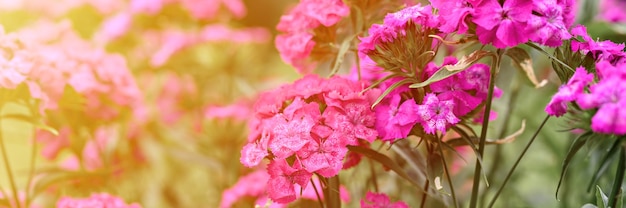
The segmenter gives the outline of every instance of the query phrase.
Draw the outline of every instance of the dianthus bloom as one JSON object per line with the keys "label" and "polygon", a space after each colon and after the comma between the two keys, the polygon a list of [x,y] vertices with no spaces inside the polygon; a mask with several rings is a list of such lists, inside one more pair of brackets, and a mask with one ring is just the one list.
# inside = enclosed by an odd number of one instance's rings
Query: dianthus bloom
{"label": "dianthus bloom", "polygon": [[106,193],[99,194],[93,194],[88,198],[76,198],[64,197],[57,201],[56,207],[59,208],[142,208],[139,204],[135,203],[129,204],[125,203],[123,199],[110,195]]}
{"label": "dianthus bloom", "polygon": [[475,7],[475,11],[473,21],[477,26],[476,31],[479,41],[483,44],[492,44],[498,48],[502,48],[514,46],[526,42],[529,38],[525,32],[527,27],[527,21],[531,18],[533,5],[533,1],[527,0],[507,0],[501,5],[498,0],[483,0],[480,4]]}
{"label": "dianthus bloom", "polygon": [[567,31],[573,21],[573,17],[571,14],[571,8],[573,4],[573,0],[543,0],[541,1],[533,1],[533,11],[535,12],[528,21],[530,33],[530,40],[534,41],[541,44],[554,47],[560,46],[563,40],[571,38],[571,34]]}
{"label": "dianthus bloom", "polygon": [[571,33],[574,37],[579,36],[582,38],[582,41],[576,40],[572,40],[571,45],[571,49],[574,51],[581,52],[582,54],[589,55],[597,60],[605,60],[613,63],[618,61],[626,57],[626,52],[623,51],[625,47],[623,43],[619,44],[613,42],[609,40],[600,41],[592,39],[587,32],[586,27],[581,25],[577,25],[572,28]]}
{"label": "dianthus bloom", "polygon": [[[582,67],[578,68],[573,77],[569,80],[567,84],[561,87],[546,109],[549,115],[560,116],[566,112],[567,103],[574,102],[581,110],[593,110],[595,113],[591,119],[591,130],[598,133],[609,134],[622,135],[626,134],[626,113],[621,112],[621,108],[626,104],[626,72],[626,63],[618,63],[614,65],[607,61],[601,61],[596,64],[596,69],[598,76],[598,81],[593,84],[593,74],[589,74]],[[588,93],[584,90],[588,88]]]}
{"label": "dianthus bloom", "polygon": [[563,85],[559,88],[559,91],[555,94],[550,102],[547,106],[545,110],[549,115],[554,116],[561,116],[567,112],[567,103],[575,100],[579,95],[584,93],[584,89],[589,83],[593,81],[594,76],[586,71],[584,67],[579,67],[574,74],[567,84]]}
{"label": "dianthus bloom", "polygon": [[437,13],[446,21],[438,28],[443,32],[450,33],[455,32],[459,34],[463,34],[467,32],[469,27],[465,21],[474,11],[475,4],[479,3],[481,1],[455,0],[431,0],[433,7],[437,8],[439,12]]}
{"label": "dianthus bloom", "polygon": [[251,131],[248,144],[244,146],[240,160],[243,165],[250,167],[258,165],[264,157],[270,159],[268,170],[270,177],[268,184],[268,195],[274,201],[281,203],[287,203],[295,200],[294,183],[304,187],[314,173],[328,178],[337,175],[342,168],[344,159],[348,151],[346,145],[358,145],[360,140],[371,142],[378,136],[374,128],[375,114],[370,108],[372,102],[376,97],[376,91],[367,91],[364,96],[361,92],[365,87],[364,83],[351,81],[340,77],[333,77],[329,79],[323,79],[315,75],[308,75],[290,85],[283,86],[279,89],[262,94],[254,107],[255,115],[251,122]]}
{"label": "dianthus bloom", "polygon": [[362,199],[360,203],[361,204],[361,208],[379,208],[383,207],[392,208],[408,208],[409,206],[405,203],[401,201],[396,202],[392,203],[388,196],[386,194],[382,193],[376,193],[368,192],[364,200]]}
{"label": "dianthus bloom", "polygon": [[309,74],[312,68],[312,62],[308,58],[317,42],[313,41],[315,34],[314,29],[321,27],[330,27],[338,23],[344,17],[349,16],[350,8],[340,0],[303,0],[286,14],[282,16],[276,28],[285,34],[278,35],[275,42],[282,59],[287,63],[295,67],[298,72],[304,74]]}

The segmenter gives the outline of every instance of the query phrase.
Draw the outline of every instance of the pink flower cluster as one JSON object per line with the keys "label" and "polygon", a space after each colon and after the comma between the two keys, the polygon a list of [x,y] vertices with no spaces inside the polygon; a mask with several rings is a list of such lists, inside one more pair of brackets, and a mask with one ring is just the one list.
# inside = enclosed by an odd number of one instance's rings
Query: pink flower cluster
{"label": "pink flower cluster", "polygon": [[567,104],[573,101],[581,110],[593,110],[595,113],[591,119],[591,130],[598,133],[609,134],[622,135],[626,134],[626,114],[622,112],[621,108],[626,104],[626,69],[626,63],[621,62],[614,65],[607,61],[602,61],[596,62],[597,82],[594,82],[594,75],[588,72],[583,67],[579,67],[567,84],[560,87],[558,92],[553,97],[551,101],[546,108],[546,112],[550,115],[555,116],[561,116],[567,112]]}
{"label": "pink flower cluster", "polygon": [[396,202],[392,203],[388,196],[386,194],[382,193],[376,193],[368,192],[364,200],[362,199],[360,203],[361,207],[362,208],[379,208],[383,207],[390,208],[409,208],[409,206],[405,203],[401,201]]}
{"label": "pink flower cluster", "polygon": [[[268,199],[266,194],[267,186],[267,182],[270,178],[270,176],[266,171],[258,170],[245,176],[241,177],[237,183],[230,188],[224,191],[222,195],[222,199],[220,205],[221,208],[226,208],[231,207],[238,201],[247,196],[256,198],[255,204],[263,206],[265,205]],[[297,192],[302,191],[298,199],[318,200],[317,194],[320,194],[320,198],[323,199],[323,194],[316,192],[313,186],[317,187],[318,191],[321,191],[321,184],[318,179],[314,179],[313,183],[307,182],[306,188],[299,187],[299,185],[294,186],[293,189]],[[340,186],[340,197],[342,201],[347,202],[350,200],[349,192],[342,186]],[[276,203],[272,203],[269,208],[280,208],[287,207],[287,204]]]}
{"label": "pink flower cluster", "polygon": [[64,197],[59,200],[56,205],[57,208],[141,208],[141,206],[136,203],[128,204],[122,199],[115,196],[110,195],[106,193],[102,193],[98,194],[93,194],[88,198],[76,198]]}
{"label": "pink flower cluster", "polygon": [[441,16],[444,22],[441,26],[440,30],[447,33],[456,32],[462,34],[466,33],[471,26],[467,24],[468,21],[474,23],[476,27],[475,33],[478,37],[479,41],[484,44],[492,44],[498,48],[512,47],[531,40],[544,45],[555,47],[561,45],[562,41],[571,37],[568,30],[573,22],[573,0],[539,0],[535,1],[525,0],[508,0],[504,1],[492,0],[454,0],[450,1],[438,0],[432,0],[433,6],[438,9]]}
{"label": "pink flower cluster", "polygon": [[343,166],[343,161],[348,151],[347,145],[359,145],[359,140],[371,142],[377,138],[377,132],[374,128],[375,120],[375,113],[369,108],[377,95],[376,91],[371,91],[361,94],[366,85],[361,82],[355,82],[339,77],[323,79],[315,75],[308,75],[293,83],[262,94],[254,107],[255,116],[250,123],[250,130],[249,143],[245,145],[241,153],[241,163],[248,167],[258,166],[263,158],[268,158],[270,162],[267,169],[270,176],[268,183],[268,196],[276,202],[285,203],[295,200],[294,183],[304,187],[314,173],[324,177],[331,177],[337,175]]}
{"label": "pink flower cluster", "polygon": [[582,38],[582,41],[574,39],[571,43],[572,50],[580,52],[584,54],[592,56],[596,60],[605,60],[614,63],[626,58],[626,52],[624,52],[624,43],[617,44],[609,40],[599,41],[600,40],[595,40],[589,36],[585,27],[581,25],[578,25],[572,28],[571,32],[574,36],[578,36]]}
{"label": "pink flower cluster", "polygon": [[338,23],[344,17],[349,16],[350,8],[341,0],[303,0],[286,14],[282,16],[276,28],[285,34],[278,35],[275,42],[282,59],[287,63],[295,67],[297,71],[303,74],[310,73],[312,67],[307,62],[307,58],[311,53],[316,43],[314,39],[315,36],[314,29],[320,27],[330,27]]}
{"label": "pink flower cluster", "polygon": [[[415,99],[402,95],[410,90],[405,86],[401,87],[393,91],[375,108],[377,120],[376,127],[382,140],[385,141],[393,141],[406,137],[417,123],[421,124],[425,133],[434,134],[438,131],[445,133],[450,126],[460,122],[460,118],[473,111],[483,103],[488,98],[488,88],[490,73],[489,66],[482,64],[474,64],[467,69],[450,77],[431,84],[430,91],[425,95],[421,104],[417,104]],[[441,68],[430,62],[425,70],[429,77]],[[456,58],[447,56],[442,65],[451,65],[457,62]],[[495,97],[499,97],[502,92],[498,89],[494,93]],[[386,85],[396,82],[398,80],[390,80]]]}
{"label": "pink flower cluster", "polygon": [[416,30],[421,28],[412,28],[416,25],[420,25],[422,30],[429,28],[437,28],[440,24],[441,20],[440,16],[434,15],[432,12],[432,8],[430,5],[422,6],[419,4],[402,9],[397,12],[388,14],[385,16],[383,24],[373,24],[368,31],[369,36],[360,38],[361,42],[358,47],[360,53],[367,54],[376,49],[376,47],[393,42],[398,39],[403,39],[407,34],[407,30]]}

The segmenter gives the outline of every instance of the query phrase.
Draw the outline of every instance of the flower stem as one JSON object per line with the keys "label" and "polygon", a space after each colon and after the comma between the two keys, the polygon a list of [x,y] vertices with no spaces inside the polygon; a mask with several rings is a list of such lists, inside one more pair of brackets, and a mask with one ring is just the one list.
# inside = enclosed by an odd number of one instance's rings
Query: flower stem
{"label": "flower stem", "polygon": [[620,157],[614,183],[610,194],[609,203],[609,207],[616,207],[618,200],[621,200],[622,193],[621,186],[623,182],[624,178],[625,171],[626,165],[626,146],[622,145],[621,144]]}
{"label": "flower stem", "polygon": [[513,166],[509,171],[505,179],[493,198],[490,203],[488,207],[493,207],[494,204],[497,199],[501,193],[503,189],[515,170],[521,160],[525,154],[536,138],[540,131],[544,126],[550,117],[551,116],[546,116],[545,118],[531,139],[525,147],[521,154],[517,159]]}
{"label": "flower stem", "polygon": [[327,207],[334,208],[340,208],[341,206],[340,196],[339,189],[340,182],[339,181],[339,177],[338,175],[327,179],[327,183],[328,181],[326,188],[324,192]]}
{"label": "flower stem", "polygon": [[[7,172],[7,175],[9,179],[11,187],[12,194],[15,201],[15,203],[16,207],[20,208],[21,206],[17,192],[15,181],[8,158],[3,138],[3,132],[0,132],[0,150],[2,153],[3,162],[5,163],[5,168]],[[0,116],[2,111],[3,106],[4,105],[0,104]],[[1,123],[2,119],[0,119],[0,129],[2,129],[2,125]]]}
{"label": "flower stem", "polygon": [[494,58],[493,64],[491,68],[489,83],[488,95],[483,116],[483,125],[482,125],[480,138],[478,150],[477,160],[475,164],[475,168],[473,181],[473,185],[470,203],[470,208],[476,208],[481,176],[482,168],[479,162],[482,158],[484,151],[486,136],[488,128],[491,109],[492,100],[495,86],[495,81],[496,75],[499,71],[499,67],[502,53],[502,50],[498,50],[497,54]]}

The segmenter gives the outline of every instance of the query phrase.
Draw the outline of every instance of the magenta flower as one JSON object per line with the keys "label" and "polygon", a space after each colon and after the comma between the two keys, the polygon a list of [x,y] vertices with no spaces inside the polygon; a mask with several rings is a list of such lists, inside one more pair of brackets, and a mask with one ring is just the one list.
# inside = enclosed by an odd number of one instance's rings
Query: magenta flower
{"label": "magenta flower", "polygon": [[375,110],[376,112],[376,128],[383,141],[388,141],[392,142],[398,139],[406,138],[415,124],[420,120],[416,113],[418,106],[413,99],[408,99],[401,103],[401,97],[398,93],[390,97],[387,101],[376,106]]}
{"label": "magenta flower", "polygon": [[360,100],[361,101],[349,101],[345,102],[343,108],[339,108],[331,106],[326,109],[324,115],[325,121],[327,125],[336,131],[344,133],[342,141],[343,145],[357,145],[358,143],[357,139],[363,139],[372,143],[376,138],[378,134],[374,128],[376,117],[375,113],[371,111],[369,105],[367,105],[368,102]]}
{"label": "magenta flower", "polygon": [[601,41],[597,41],[591,38],[588,34],[585,26],[578,25],[572,28],[571,33],[574,36],[579,36],[583,38],[583,42],[578,41],[574,39],[571,43],[572,50],[581,52],[584,54],[589,54],[597,60],[604,60],[608,61],[613,62],[622,58],[626,57],[626,52],[623,51],[624,47],[625,47],[623,43],[617,44],[609,40]]}
{"label": "magenta flower", "polygon": [[475,3],[476,1],[471,2],[467,0],[431,0],[433,7],[437,8],[439,12],[438,13],[443,20],[445,21],[439,28],[442,32],[449,33],[455,32],[459,34],[465,34],[469,27],[465,21],[474,11],[474,5],[471,3]]}
{"label": "magenta flower", "polygon": [[417,113],[420,117],[420,122],[423,127],[425,132],[429,134],[435,134],[437,130],[443,132],[451,125],[458,123],[461,120],[454,115],[453,110],[455,105],[454,101],[450,100],[441,100],[434,94],[430,93],[425,96],[422,104],[417,107]]}
{"label": "magenta flower", "polygon": [[377,193],[367,192],[365,199],[360,201],[361,207],[362,208],[380,208],[384,207],[389,208],[409,208],[409,206],[405,203],[401,201],[400,201],[393,203],[391,201],[387,195],[383,193]]}
{"label": "magenta flower", "polygon": [[267,170],[270,176],[270,178],[268,182],[267,193],[271,199],[279,203],[288,203],[294,201],[296,198],[296,193],[294,188],[294,184],[298,184],[302,187],[305,188],[313,174],[299,167],[300,165],[296,163],[293,167],[288,164],[285,160],[273,160],[268,166]]}
{"label": "magenta flower", "polygon": [[567,104],[572,101],[576,100],[577,97],[584,93],[584,89],[594,78],[593,74],[588,73],[583,67],[579,67],[574,74],[567,84],[563,85],[559,88],[559,91],[555,94],[550,102],[547,106],[545,110],[549,115],[554,116],[561,116],[567,112]]}
{"label": "magenta flower", "polygon": [[308,117],[304,117],[291,120],[286,120],[282,115],[278,115],[267,124],[268,125],[273,127],[272,132],[274,132],[269,142],[269,148],[277,158],[283,159],[292,155],[298,151],[312,139],[310,133],[315,121]]}
{"label": "magenta flower", "polygon": [[[571,6],[574,2],[568,1],[557,2],[557,0],[544,0],[542,1],[533,1],[534,10],[537,15],[532,15],[529,21],[530,39],[536,42],[547,46],[556,47],[561,45],[563,40],[571,38],[571,35],[568,31],[568,27],[572,25],[566,25],[566,22],[572,22],[572,20],[565,20],[570,17],[566,16],[566,8]],[[571,5],[565,5],[569,3]]]}
{"label": "magenta flower", "polygon": [[600,10],[598,13],[600,18],[605,20],[606,21],[614,23],[622,23],[626,22],[626,13],[623,12],[626,10],[626,2],[619,0],[602,0],[604,1],[600,1]]}
{"label": "magenta flower", "polygon": [[269,180],[269,176],[266,171],[258,170],[242,177],[240,177],[236,184],[231,187],[227,189],[223,192],[219,208],[227,208],[231,207],[240,199],[246,196],[258,197],[264,195],[266,191],[267,185],[267,181]]}
{"label": "magenta flower", "polygon": [[527,20],[530,19],[532,12],[532,1],[526,0],[510,0],[504,1],[504,5],[500,5],[497,0],[483,0],[479,5],[475,7],[475,12],[473,21],[477,24],[476,33],[480,42],[484,44],[492,44],[498,48],[502,48],[514,46],[527,41],[529,37],[526,36]]}

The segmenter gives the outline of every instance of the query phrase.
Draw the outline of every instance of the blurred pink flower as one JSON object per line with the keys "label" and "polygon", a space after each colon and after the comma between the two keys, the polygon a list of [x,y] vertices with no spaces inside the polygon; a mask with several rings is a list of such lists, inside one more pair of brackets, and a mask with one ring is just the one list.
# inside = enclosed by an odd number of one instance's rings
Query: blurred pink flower
{"label": "blurred pink flower", "polygon": [[57,201],[56,207],[59,208],[141,208],[141,206],[136,203],[128,204],[122,199],[118,197],[110,195],[106,193],[101,193],[97,194],[93,194],[87,198],[79,198],[63,197]]}
{"label": "blurred pink flower", "polygon": [[626,13],[623,12],[626,10],[626,2],[619,0],[602,0],[604,1],[600,1],[600,10],[598,13],[599,17],[604,20],[609,22],[616,23],[622,23],[626,22]]}
{"label": "blurred pink flower", "polygon": [[380,208],[384,207],[391,208],[408,208],[409,206],[405,203],[401,201],[396,202],[392,203],[388,196],[386,194],[382,193],[377,193],[367,192],[366,197],[360,201],[360,204],[362,208]]}
{"label": "blurred pink flower", "polygon": [[527,26],[527,22],[530,18],[532,14],[533,1],[525,0],[506,0],[501,6],[498,0],[483,0],[480,4],[475,7],[473,22],[477,24],[476,33],[480,42],[484,44],[492,44],[498,48],[502,48],[515,46],[528,40],[527,33],[525,33]]}

